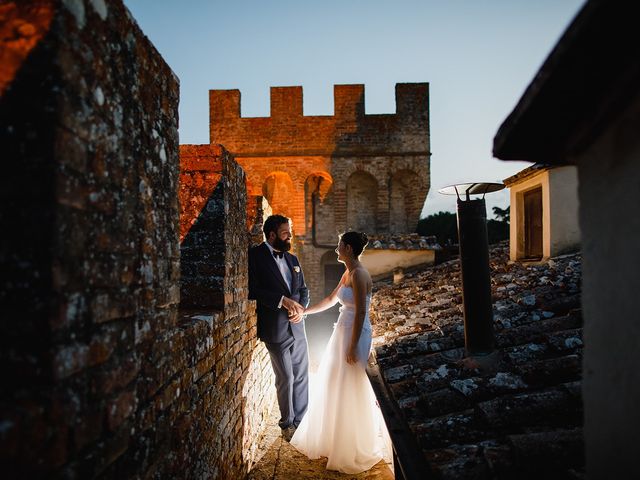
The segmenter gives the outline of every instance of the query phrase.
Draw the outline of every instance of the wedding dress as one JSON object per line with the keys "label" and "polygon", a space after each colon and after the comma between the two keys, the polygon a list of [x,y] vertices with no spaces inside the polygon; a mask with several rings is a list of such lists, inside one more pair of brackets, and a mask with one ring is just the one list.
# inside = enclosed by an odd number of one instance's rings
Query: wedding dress
{"label": "wedding dress", "polygon": [[389,445],[388,434],[371,386],[365,371],[371,345],[371,326],[368,313],[371,297],[367,294],[365,319],[357,347],[357,362],[351,365],[346,362],[346,354],[351,338],[355,312],[355,305],[352,287],[342,286],[338,291],[338,298],[341,304],[339,317],[321,361],[312,390],[308,410],[289,443],[312,460],[327,456],[327,469],[353,474],[368,470],[381,460]]}

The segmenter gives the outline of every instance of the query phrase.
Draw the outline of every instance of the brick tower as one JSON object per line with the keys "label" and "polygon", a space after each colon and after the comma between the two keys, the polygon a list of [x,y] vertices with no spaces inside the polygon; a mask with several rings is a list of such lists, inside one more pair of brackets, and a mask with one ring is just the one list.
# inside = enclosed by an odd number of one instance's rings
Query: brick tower
{"label": "brick tower", "polygon": [[364,114],[364,85],[334,85],[334,116],[303,116],[302,87],[271,87],[271,113],[269,117],[241,118],[240,90],[210,90],[210,144],[222,144],[246,171],[248,197],[265,196],[274,211],[292,218],[296,252],[300,257],[314,301],[335,286],[341,267],[336,262],[335,248],[338,233],[353,229],[372,234],[410,233],[414,231],[430,185],[430,153],[428,83],[405,83],[396,85],[396,114]]}

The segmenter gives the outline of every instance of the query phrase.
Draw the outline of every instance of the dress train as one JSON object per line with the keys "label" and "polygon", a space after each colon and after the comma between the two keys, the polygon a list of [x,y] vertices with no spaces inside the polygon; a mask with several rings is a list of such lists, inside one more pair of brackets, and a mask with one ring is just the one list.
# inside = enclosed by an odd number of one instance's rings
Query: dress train
{"label": "dress train", "polygon": [[[310,397],[309,408],[291,440],[291,445],[311,459],[327,457],[327,469],[352,474],[368,470],[381,460],[389,450],[390,442],[379,407],[365,370],[371,346],[371,326],[367,313],[357,347],[358,361],[352,365],[346,363],[346,352],[350,342],[355,312],[355,306],[352,288],[343,286],[338,292],[338,298],[342,305],[338,319],[321,361]],[[371,296],[367,296],[366,309],[368,311]]]}

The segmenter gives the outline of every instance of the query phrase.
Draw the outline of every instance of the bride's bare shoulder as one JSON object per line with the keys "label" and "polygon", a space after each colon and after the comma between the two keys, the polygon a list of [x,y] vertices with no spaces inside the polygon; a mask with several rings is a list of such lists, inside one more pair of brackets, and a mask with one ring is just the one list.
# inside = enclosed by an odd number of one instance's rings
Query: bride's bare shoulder
{"label": "bride's bare shoulder", "polygon": [[359,280],[364,280],[369,282],[371,281],[371,277],[369,271],[363,266],[357,266],[359,267],[355,268],[353,274],[356,275]]}
{"label": "bride's bare shoulder", "polygon": [[351,277],[351,281],[352,285],[357,284],[359,288],[363,289],[367,294],[371,293],[372,287],[372,280],[370,275],[367,269],[363,266],[359,266],[352,271]]}

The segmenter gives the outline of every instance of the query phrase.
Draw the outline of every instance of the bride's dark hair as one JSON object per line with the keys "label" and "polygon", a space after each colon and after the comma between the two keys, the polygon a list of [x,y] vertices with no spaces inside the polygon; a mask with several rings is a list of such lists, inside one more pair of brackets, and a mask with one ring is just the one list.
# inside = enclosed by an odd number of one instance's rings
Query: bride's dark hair
{"label": "bride's dark hair", "polygon": [[365,248],[368,243],[368,236],[364,233],[354,231],[350,231],[345,233],[340,236],[340,240],[346,244],[351,246],[354,254],[357,258],[363,252]]}

